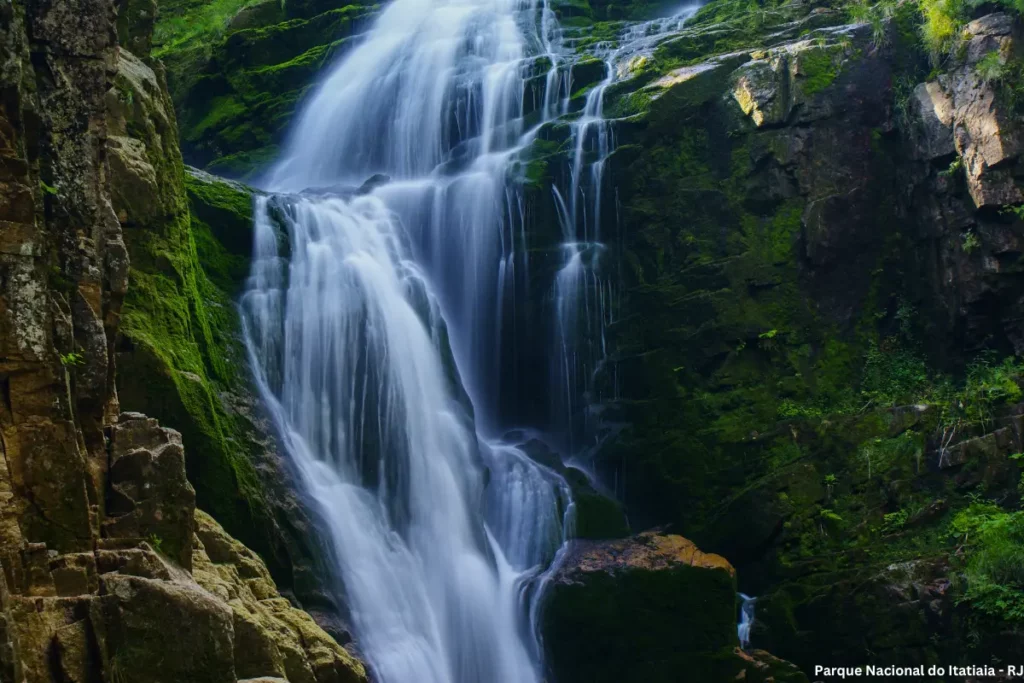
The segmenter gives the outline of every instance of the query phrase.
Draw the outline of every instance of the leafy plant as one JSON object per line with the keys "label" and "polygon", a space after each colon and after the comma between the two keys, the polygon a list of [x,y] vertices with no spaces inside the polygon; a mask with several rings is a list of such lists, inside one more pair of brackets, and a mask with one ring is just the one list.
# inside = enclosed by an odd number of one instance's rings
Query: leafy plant
{"label": "leafy plant", "polygon": [[961,234],[961,242],[964,252],[969,254],[980,247],[980,241],[974,230],[969,230]]}
{"label": "leafy plant", "polygon": [[162,546],[162,538],[155,534],[151,534],[147,539],[148,542],[155,552],[159,553],[163,553]]}
{"label": "leafy plant", "polygon": [[890,406],[909,402],[918,397],[925,391],[928,381],[926,365],[923,359],[906,344],[889,338],[886,342],[884,349],[874,342],[870,344],[865,361],[865,369],[862,384],[862,393],[868,400],[868,405]]}
{"label": "leafy plant", "polygon": [[975,502],[955,516],[950,527],[951,534],[960,542],[963,555],[959,584],[961,595],[960,601],[987,615],[1011,622],[1024,622],[1024,511],[1007,512],[990,503]]}
{"label": "leafy plant", "polygon": [[908,511],[902,509],[896,512],[883,515],[883,521],[882,532],[886,534],[894,533],[903,529],[909,517]]}
{"label": "leafy plant", "polygon": [[776,338],[778,334],[778,330],[774,329],[769,330],[769,331],[759,334],[758,338],[759,340],[758,344],[760,348],[768,351],[775,349],[777,345]]}
{"label": "leafy plant", "polygon": [[948,168],[940,172],[939,175],[943,177],[952,177],[963,169],[963,161],[962,157],[958,156],[950,164]]}
{"label": "leafy plant", "polygon": [[1024,204],[1017,205],[1005,206],[1000,212],[1002,215],[1011,215],[1015,217],[1019,220],[1024,220]]}
{"label": "leafy plant", "polygon": [[913,91],[917,84],[917,78],[910,74],[901,74],[893,79],[894,118],[897,125],[901,130],[908,131],[913,120],[911,109],[911,100]]}
{"label": "leafy plant", "polygon": [[848,12],[851,20],[857,23],[870,24],[872,34],[872,43],[877,47],[887,47],[890,43],[888,28],[888,20],[892,18],[897,11],[898,3],[892,0],[884,0],[873,3],[864,0],[849,5]]}
{"label": "leafy plant", "polygon": [[826,475],[823,481],[826,488],[826,499],[830,501],[834,493],[834,489],[838,482],[838,477],[834,474],[831,473]]}
{"label": "leafy plant", "polygon": [[982,80],[988,83],[998,82],[1003,80],[1007,75],[1008,70],[1005,61],[997,49],[985,55],[975,66],[975,71]]}
{"label": "leafy plant", "polygon": [[60,361],[63,366],[70,367],[84,365],[85,361],[84,355],[78,352],[68,352],[70,353],[60,355]]}
{"label": "leafy plant", "polygon": [[922,40],[936,62],[940,61],[952,52],[966,14],[964,0],[921,0],[920,8],[923,19],[921,30]]}
{"label": "leafy plant", "polygon": [[823,535],[827,535],[830,530],[834,531],[839,529],[843,522],[843,518],[830,508],[822,508],[819,513],[818,519],[819,525],[819,532]]}

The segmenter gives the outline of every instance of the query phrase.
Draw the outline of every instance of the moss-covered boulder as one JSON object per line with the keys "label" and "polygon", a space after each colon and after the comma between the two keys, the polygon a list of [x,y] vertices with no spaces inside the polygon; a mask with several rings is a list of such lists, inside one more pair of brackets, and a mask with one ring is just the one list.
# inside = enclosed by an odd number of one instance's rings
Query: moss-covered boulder
{"label": "moss-covered boulder", "polygon": [[[693,543],[681,537],[647,532],[619,541],[576,541],[554,578],[543,611],[544,637],[548,660],[556,680],[561,683],[586,682],[590,683],[665,682],[695,679],[712,683],[730,681],[753,664],[737,651],[735,570],[723,557],[701,552]],[[807,681],[797,671],[792,681]]]}

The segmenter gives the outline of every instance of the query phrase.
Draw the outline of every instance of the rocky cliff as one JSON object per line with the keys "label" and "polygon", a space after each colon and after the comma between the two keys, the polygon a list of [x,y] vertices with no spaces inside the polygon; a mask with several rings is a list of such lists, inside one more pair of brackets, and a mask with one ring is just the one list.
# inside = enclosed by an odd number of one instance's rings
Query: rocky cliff
{"label": "rocky cliff", "polygon": [[[190,218],[183,197],[173,114],[158,72],[119,46],[119,30],[125,43],[146,46],[145,21],[126,21],[129,10],[152,22],[154,7],[118,6],[108,0],[17,2],[0,5],[0,185],[0,313],[0,383],[2,387],[0,485],[0,678],[13,681],[225,681],[268,676],[297,681],[365,681],[365,669],[303,612],[281,597],[264,563],[195,507],[196,494],[185,474],[189,440],[138,413],[121,413],[118,391],[119,326],[132,330],[131,292],[140,272],[151,266],[171,273],[179,254],[168,249],[159,264],[131,263],[127,245],[163,235]],[[127,234],[142,228],[152,231],[143,238]]]}

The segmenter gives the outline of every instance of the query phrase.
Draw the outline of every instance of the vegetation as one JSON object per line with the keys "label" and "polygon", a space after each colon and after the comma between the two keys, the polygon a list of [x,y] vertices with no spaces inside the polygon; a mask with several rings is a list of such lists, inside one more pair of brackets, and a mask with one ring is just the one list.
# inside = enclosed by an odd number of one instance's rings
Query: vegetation
{"label": "vegetation", "polygon": [[961,600],[988,617],[1016,624],[1024,624],[1024,510],[1008,511],[992,503],[976,502],[955,515],[950,525],[950,533],[957,541],[962,552],[960,564]]}
{"label": "vegetation", "polygon": [[85,364],[85,359],[84,355],[78,352],[68,352],[70,353],[60,355],[60,361],[63,366],[68,367],[80,366]]}
{"label": "vegetation", "polygon": [[180,0],[165,1],[161,2],[160,18],[155,28],[154,35],[155,50],[153,56],[157,58],[162,58],[176,51],[194,44],[215,42],[222,37],[230,20],[244,7],[254,4],[260,0],[212,0],[208,1]]}

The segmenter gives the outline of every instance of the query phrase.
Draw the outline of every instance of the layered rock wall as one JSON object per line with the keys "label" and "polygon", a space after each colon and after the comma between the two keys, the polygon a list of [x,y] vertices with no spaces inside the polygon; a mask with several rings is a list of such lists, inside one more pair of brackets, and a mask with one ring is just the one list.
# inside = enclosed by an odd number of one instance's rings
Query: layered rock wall
{"label": "layered rock wall", "polygon": [[[12,681],[224,681],[268,676],[313,683],[366,681],[364,668],[305,614],[280,595],[264,562],[195,508],[196,492],[186,478],[188,440],[139,413],[120,413],[114,360],[130,277],[126,230],[136,242],[149,244],[189,221],[173,116],[158,71],[118,46],[118,31],[142,46],[146,35],[118,22],[117,6],[110,0],[67,2],[30,0],[0,5],[0,325],[0,679]],[[157,256],[157,263],[132,263],[133,273],[148,267],[174,272],[176,252],[131,250]],[[140,3],[121,3],[120,11],[153,18]]]}

